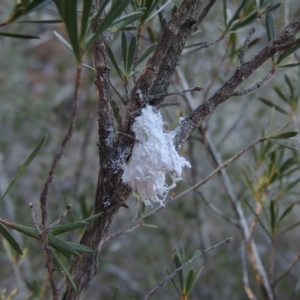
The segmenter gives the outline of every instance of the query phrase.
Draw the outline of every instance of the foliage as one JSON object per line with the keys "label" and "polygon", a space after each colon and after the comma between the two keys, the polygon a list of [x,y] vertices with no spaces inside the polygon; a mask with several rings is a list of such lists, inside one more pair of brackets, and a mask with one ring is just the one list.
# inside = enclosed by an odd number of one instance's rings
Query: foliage
{"label": "foliage", "polygon": [[[8,84],[0,87],[3,104],[0,109],[0,123],[4,133],[1,137],[0,203],[1,207],[0,230],[2,245],[0,263],[4,266],[0,289],[0,299],[14,299],[18,293],[25,299],[51,297],[58,299],[57,279],[68,278],[63,291],[79,297],[86,290],[78,283],[85,278],[74,271],[86,257],[101,259],[97,280],[106,283],[92,288],[98,293],[87,291],[86,298],[128,299],[153,296],[151,290],[174,264],[179,277],[157,292],[157,299],[179,295],[180,299],[208,298],[255,299],[298,298],[299,292],[293,283],[300,275],[295,267],[300,257],[296,229],[299,225],[299,158],[300,140],[297,134],[299,127],[299,31],[292,26],[299,21],[291,8],[297,1],[286,4],[271,0],[241,1],[203,1],[199,20],[189,20],[181,24],[181,5],[194,5],[197,1],[108,0],[98,1],[22,0],[6,6],[9,13],[0,16],[1,37],[4,51],[0,58],[0,80]],[[144,107],[159,109],[167,123],[160,120],[161,136],[172,136],[173,142],[184,163],[191,162],[192,170],[185,170],[185,182],[180,182],[161,207],[145,207],[143,190],[132,191],[137,185],[125,186],[121,181],[123,170],[131,159],[136,170],[131,181],[146,183],[139,166],[145,156],[158,165],[157,170],[141,163],[154,177],[146,182],[152,191],[161,184],[165,188],[160,195],[164,197],[174,178],[157,173],[163,168],[158,152],[150,152],[157,128],[140,125],[140,136],[135,130],[134,123]],[[215,250],[213,257],[206,255],[196,262],[192,260],[204,249],[230,235],[234,236],[234,246]],[[293,36],[282,38],[283,16],[288,17],[284,22],[293,28]],[[36,219],[34,207],[39,202],[41,207],[41,222]],[[176,169],[175,162],[165,154],[169,161],[168,172]],[[98,131],[99,151],[94,147]],[[139,157],[135,157],[135,148],[141,149]],[[50,41],[43,44],[45,36],[51,36]],[[95,80],[97,89],[97,102],[93,84]],[[172,103],[165,103],[168,96],[173,98]],[[48,225],[48,215],[55,221]],[[91,263],[86,269],[96,271]],[[93,243],[95,236],[99,237],[99,243]],[[100,156],[100,169],[95,163]],[[244,88],[240,92],[235,88],[240,85]],[[239,100],[227,99],[242,95]],[[263,55],[269,55],[266,65]],[[243,154],[243,161],[235,162]],[[71,52],[76,62],[69,59]],[[162,152],[156,141],[156,150]],[[23,208],[30,202],[30,209]],[[45,276],[44,264],[49,276]],[[216,106],[226,101],[221,108]]]}

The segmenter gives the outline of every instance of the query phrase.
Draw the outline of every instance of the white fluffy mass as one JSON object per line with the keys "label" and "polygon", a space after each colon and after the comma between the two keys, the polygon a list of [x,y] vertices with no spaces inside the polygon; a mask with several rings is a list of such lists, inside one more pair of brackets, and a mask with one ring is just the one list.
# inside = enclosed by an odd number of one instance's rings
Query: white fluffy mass
{"label": "white fluffy mass", "polygon": [[[169,190],[173,189],[178,181],[182,179],[181,177],[183,166],[191,167],[190,163],[178,155],[173,143],[174,132],[164,132],[163,126],[164,124],[161,114],[153,109],[150,105],[142,110],[142,114],[136,118],[132,128],[138,141],[134,146],[131,159],[129,163],[122,166],[124,172],[121,179],[135,191],[136,189],[147,206],[153,202],[163,204]],[[166,182],[166,174],[169,173],[174,182],[169,186]]]}

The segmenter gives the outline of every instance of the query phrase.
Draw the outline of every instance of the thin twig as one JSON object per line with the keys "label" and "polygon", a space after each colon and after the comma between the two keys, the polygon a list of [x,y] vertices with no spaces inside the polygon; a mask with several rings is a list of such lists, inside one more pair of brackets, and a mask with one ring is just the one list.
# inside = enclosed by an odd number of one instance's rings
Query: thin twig
{"label": "thin twig", "polygon": [[51,258],[51,254],[49,250],[48,243],[48,231],[47,227],[48,211],[48,201],[47,197],[53,178],[57,166],[64,152],[66,145],[71,138],[74,130],[77,116],[77,111],[79,96],[80,85],[81,75],[81,66],[79,66],[76,73],[75,90],[74,92],[73,105],[71,120],[67,133],[54,159],[49,172],[42,192],[40,198],[41,209],[42,215],[42,240],[44,251],[46,266],[50,279],[52,290],[53,300],[57,300],[59,295],[54,274],[54,270],[52,266]]}
{"label": "thin twig", "polygon": [[71,204],[67,204],[64,210],[59,216],[52,224],[48,226],[48,231],[52,230],[52,229],[61,224],[64,220],[66,216],[72,207],[72,205]]}
{"label": "thin twig", "polygon": [[131,135],[121,132],[116,131],[116,134],[122,135],[134,140],[135,142],[140,143],[140,141],[138,139]]}
{"label": "thin twig", "polygon": [[220,37],[215,40],[211,42],[204,43],[204,44],[192,50],[188,51],[183,54],[182,53],[182,57],[185,57],[190,55],[191,54],[204,48],[207,48],[215,44],[224,39],[225,35],[221,35]]}
{"label": "thin twig", "polygon": [[37,232],[40,235],[38,236],[42,236],[42,232],[39,226],[35,217],[35,213],[33,207],[33,203],[29,203],[29,206],[31,210],[31,215],[33,222],[34,227]]}
{"label": "thin twig", "polygon": [[203,19],[206,17],[213,5],[215,4],[216,0],[210,0],[209,2],[200,13],[197,19],[197,21],[193,28],[194,33],[196,31],[197,31],[198,26],[202,23]]}
{"label": "thin twig", "polygon": [[230,243],[234,240],[232,239],[234,238],[230,237],[217,244],[214,245],[199,253],[195,256],[180,267],[175,270],[169,275],[163,279],[160,283],[151,290],[142,300],[147,300],[156,292],[168,281],[172,279],[175,275],[185,268],[196,260],[203,255],[215,249],[216,248],[228,243]]}
{"label": "thin twig", "polygon": [[160,94],[154,95],[148,95],[148,99],[151,100],[158,99],[164,97],[176,95],[190,92],[195,91],[202,91],[200,90],[204,89],[198,86],[191,88],[180,91],[178,91],[167,93]]}
{"label": "thin twig", "polygon": [[274,74],[275,74],[276,70],[276,69],[273,68],[263,79],[262,81],[256,83],[256,84],[249,88],[244,90],[237,90],[233,92],[232,96],[239,96],[247,94],[259,88]]}
{"label": "thin twig", "polygon": [[242,109],[239,111],[241,112],[239,116],[234,122],[224,135],[220,141],[218,142],[217,149],[218,149],[222,146],[224,142],[228,137],[229,135],[233,133],[235,128],[242,119],[243,121],[243,117],[249,112],[248,107],[253,101],[256,98],[252,98],[251,100],[246,102]]}
{"label": "thin twig", "polygon": [[235,220],[227,216],[220,210],[209,202],[200,191],[195,190],[195,193],[199,195],[204,202],[209,208],[210,209],[217,215],[228,222],[236,226],[238,225],[238,221]]}
{"label": "thin twig", "polygon": [[256,27],[258,23],[261,18],[259,14],[255,20],[254,24],[251,29],[247,36],[239,53],[238,56],[240,60],[240,64],[243,65],[245,62],[245,55],[250,43],[252,35],[255,33],[256,29]]}
{"label": "thin twig", "polygon": [[254,232],[254,231],[259,220],[259,217],[262,211],[262,204],[258,201],[256,201],[256,209],[255,214],[252,221],[250,225],[249,232],[250,233],[248,239],[247,243],[248,242],[252,239]]}
{"label": "thin twig", "polygon": [[116,233],[109,235],[111,236],[106,237],[105,241],[103,242],[103,246],[104,246],[108,243],[115,238],[120,236],[123,235],[124,235],[133,231],[138,228],[144,224],[144,222],[140,222],[134,226],[131,227],[125,230],[116,232]]}
{"label": "thin twig", "polygon": [[287,269],[273,282],[274,287],[280,280],[281,280],[290,272],[300,259],[300,251],[295,258],[291,263]]}
{"label": "thin twig", "polygon": [[242,243],[241,248],[241,257],[242,263],[243,277],[243,281],[245,293],[246,293],[249,300],[256,300],[256,298],[249,285],[249,282],[247,269],[246,256],[245,245],[246,244]]}
{"label": "thin twig", "polygon": [[161,107],[162,108],[173,106],[176,106],[180,104],[180,102],[178,101],[174,101],[176,102],[168,103],[163,103],[157,106],[156,108],[158,111]]}
{"label": "thin twig", "polygon": [[128,99],[125,99],[115,87],[111,82],[110,80],[109,83],[111,87],[112,87],[114,91],[118,96],[121,100],[124,105],[126,105],[126,104],[128,101]]}

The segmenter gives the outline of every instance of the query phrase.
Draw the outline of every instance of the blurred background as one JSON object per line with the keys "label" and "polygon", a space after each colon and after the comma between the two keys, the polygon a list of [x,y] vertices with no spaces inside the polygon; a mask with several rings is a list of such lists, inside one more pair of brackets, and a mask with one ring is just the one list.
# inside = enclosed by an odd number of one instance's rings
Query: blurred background
{"label": "blurred background", "polygon": [[[145,220],[145,225],[113,239],[105,245],[98,272],[85,299],[112,299],[115,292],[123,299],[140,299],[174,269],[173,254],[175,247],[184,247],[187,261],[198,249],[203,250],[229,237],[235,238],[232,243],[218,248],[205,255],[192,265],[197,271],[203,268],[189,299],[246,299],[242,270],[248,270],[249,285],[257,298],[261,297],[248,257],[243,258],[243,238],[239,229],[225,218],[236,218],[228,190],[221,177],[216,175],[203,186],[191,192]],[[6,30],[39,36],[40,39],[16,39],[0,36],[0,194],[2,195],[19,168],[46,134],[48,138],[46,145],[0,205],[0,216],[17,223],[33,226],[28,204],[32,201],[39,222],[40,218],[39,197],[55,154],[66,132],[70,120],[76,68],[75,60],[72,54],[54,35],[54,30],[66,37],[63,23],[47,24],[15,23]],[[273,119],[271,133],[288,123],[286,130],[298,130],[299,67],[279,69],[260,89],[242,96],[233,97],[220,106],[184,144],[179,153],[191,162],[192,168],[184,171],[183,181],[169,194],[175,196],[197,183],[215,169],[216,155],[224,161],[267,133]],[[260,201],[264,208],[253,233],[264,266],[267,272],[272,264],[270,260],[272,249],[276,249],[274,256],[275,278],[282,274],[300,251],[300,234],[297,225],[299,221],[299,157],[296,150],[273,143],[269,150],[258,158],[262,148],[258,145],[229,166],[226,170],[232,191],[240,203],[249,224],[253,220],[256,203]],[[68,203],[74,205],[64,222],[81,220],[89,216],[94,200],[98,172],[97,125],[97,105],[93,70],[84,67],[76,129],[59,164],[49,196],[49,219],[54,221]],[[204,90],[167,97],[166,102],[180,101],[179,105],[160,109],[171,131],[179,125],[179,117],[186,115],[216,92],[240,64],[237,55],[251,26],[245,26],[228,34],[215,45],[190,53],[195,47],[186,48],[174,75],[169,91],[178,91],[200,85]],[[16,299],[50,299],[50,289],[41,244],[37,241],[13,231],[24,251],[24,256],[18,256],[2,238],[0,250],[0,288],[7,290],[6,295],[18,288]],[[220,37],[224,28],[224,16],[221,1],[217,1],[197,31],[188,41],[187,46],[203,42],[212,42]],[[112,235],[136,217],[151,211],[152,207],[143,205],[135,193],[127,202],[129,209],[121,209],[113,220],[108,235]],[[277,285],[278,299],[298,299],[300,295],[300,264],[296,265]],[[277,33],[299,15],[300,5],[297,0],[289,0],[272,13]],[[141,32],[140,47],[142,53],[154,41],[161,37],[163,23],[156,16]],[[250,61],[268,42],[263,18],[258,25],[245,59]],[[281,158],[281,165],[289,159],[293,162],[277,179],[261,187],[261,180]],[[270,59],[241,85],[240,89],[247,89],[264,78],[273,67]],[[56,19],[60,18],[53,4],[27,16],[26,20]],[[273,237],[270,210],[272,200],[276,204],[279,218],[287,208],[292,207]],[[172,282],[168,282],[151,299],[180,299]],[[121,64],[121,34],[117,33],[109,44]],[[111,82],[123,96],[126,90],[111,63]],[[1,0],[0,5],[0,22],[9,16],[12,5],[10,0]],[[169,20],[175,7],[182,1],[174,0],[161,13],[161,20]],[[79,242],[82,232],[78,230],[64,235],[68,241]],[[235,13],[239,1],[227,1],[228,18]],[[241,21],[255,6],[255,1],[249,1],[240,15]],[[125,110],[118,96],[112,90],[112,99],[119,105],[121,112]],[[297,149],[299,145],[296,140],[279,142]],[[299,61],[299,51],[285,61],[290,63]],[[92,53],[86,57],[86,64],[93,66]],[[57,272],[58,280],[63,284],[63,273]],[[294,98],[294,102],[284,101],[279,92],[289,99]],[[129,40],[135,32],[129,30],[126,35]],[[138,67],[137,79],[146,61]],[[273,113],[269,102],[277,106]],[[130,77],[129,89],[135,84]],[[178,276],[173,280],[179,288]],[[159,7],[167,1],[159,1]]]}

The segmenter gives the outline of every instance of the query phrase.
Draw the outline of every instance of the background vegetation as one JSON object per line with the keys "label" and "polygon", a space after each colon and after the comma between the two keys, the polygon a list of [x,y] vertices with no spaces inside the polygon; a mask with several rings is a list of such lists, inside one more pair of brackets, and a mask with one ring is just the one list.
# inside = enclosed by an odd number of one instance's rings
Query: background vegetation
{"label": "background vegetation", "polygon": [[[300,269],[297,263],[300,257],[299,212],[299,136],[286,140],[299,130],[299,98],[300,94],[299,75],[299,51],[292,52],[280,65],[293,64],[293,67],[278,68],[275,74],[258,89],[244,95],[233,97],[216,109],[189,138],[183,145],[179,153],[192,163],[192,169],[185,169],[184,179],[169,195],[174,197],[198,183],[225,161],[260,138],[290,132],[281,139],[271,139],[256,145],[202,186],[191,191],[138,223],[129,223],[157,208],[143,205],[135,192],[127,201],[128,209],[121,208],[113,220],[108,232],[97,273],[84,299],[138,299],[144,296],[165,277],[180,265],[175,259],[182,256],[182,246],[187,260],[198,250],[204,250],[230,237],[234,240],[202,256],[185,269],[185,277],[191,267],[202,271],[188,298],[184,298],[183,283],[177,275],[153,295],[152,299],[179,299],[178,293],[185,299],[260,299],[296,299],[300,296]],[[14,22],[2,30],[6,32],[39,36],[41,39],[20,39],[1,36],[0,67],[0,138],[0,193],[1,197],[22,165],[47,133],[48,141],[0,204],[1,216],[12,222],[34,227],[29,203],[33,203],[36,217],[40,223],[40,196],[55,153],[65,135],[71,116],[76,68],[74,56],[56,36],[54,30],[67,39],[68,31],[63,23],[44,24]],[[165,99],[169,104],[178,100],[179,104],[160,109],[170,130],[177,127],[179,117],[185,116],[216,92],[232,74],[239,64],[238,54],[254,22],[257,11],[257,1],[203,1],[202,9],[212,2],[208,15],[188,40],[168,91],[181,91],[201,85],[204,90],[171,95]],[[67,204],[73,205],[63,223],[71,223],[88,218],[91,214],[95,196],[99,164],[98,152],[97,101],[94,70],[83,68],[76,129],[57,168],[48,197],[49,223],[55,221]],[[16,231],[11,231],[24,253],[20,256],[3,237],[0,252],[0,299],[48,299],[52,293],[48,274],[44,267],[45,263],[42,245],[39,241]],[[183,1],[156,1],[152,14],[165,4],[168,5],[142,26],[139,39],[139,55],[160,39],[164,27]],[[291,0],[272,11],[275,29],[279,32],[300,14],[300,3]],[[251,60],[268,42],[265,15],[263,12],[246,54],[246,60]],[[134,76],[138,78],[146,64],[147,58],[136,68],[137,74],[120,78],[110,55],[111,83],[123,95],[134,86]],[[103,33],[112,40],[108,43],[119,67],[123,65],[122,46],[122,35],[127,37],[127,46],[138,30],[119,31],[112,37],[110,32]],[[268,296],[253,270],[259,265],[247,250],[253,240],[256,244],[258,253],[275,297]],[[56,20],[61,18],[54,2],[17,20]],[[270,59],[241,85],[240,90],[246,89],[262,81],[273,67],[275,61]],[[248,241],[237,224],[236,209],[241,209],[251,234]],[[11,1],[5,0],[0,3],[0,23],[4,22],[13,8]],[[84,227],[64,233],[63,240],[79,243]],[[55,261],[58,288],[63,289],[65,275]],[[119,107],[121,114],[126,110],[116,92],[112,92],[111,98]],[[133,1],[125,13],[136,11],[135,3],[146,7],[151,1]],[[82,62],[93,67],[92,54],[90,50]],[[63,264],[69,268],[70,260],[58,253]],[[273,6],[273,1],[259,1]],[[138,25],[139,18],[128,25]],[[113,236],[124,228],[122,235]],[[191,52],[202,45],[206,47]],[[228,27],[233,17],[234,22]]]}

